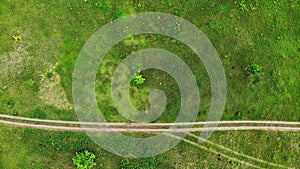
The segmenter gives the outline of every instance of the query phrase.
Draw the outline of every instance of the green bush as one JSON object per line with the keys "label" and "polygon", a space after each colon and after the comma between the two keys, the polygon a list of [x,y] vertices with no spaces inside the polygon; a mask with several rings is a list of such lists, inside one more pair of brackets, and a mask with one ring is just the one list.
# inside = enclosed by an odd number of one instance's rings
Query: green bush
{"label": "green bush", "polygon": [[51,79],[53,77],[53,73],[52,72],[48,72],[46,76],[47,76],[47,78]]}
{"label": "green bush", "polygon": [[261,72],[262,67],[256,64],[253,64],[249,66],[248,65],[247,70],[248,74],[250,74],[250,76],[258,77],[262,75],[262,70]]}
{"label": "green bush", "polygon": [[7,103],[8,108],[13,108],[15,104],[14,100],[10,99]]}
{"label": "green bush", "polygon": [[5,87],[1,87],[0,90],[0,94],[4,93],[4,92],[7,88],[7,86],[3,86]]}
{"label": "green bush", "polygon": [[143,79],[143,76],[139,74],[136,74],[134,77],[133,81],[136,85],[140,85],[144,83],[145,79],[144,77]]}
{"label": "green bush", "polygon": [[33,87],[33,86],[35,83],[36,82],[32,79],[29,79],[28,81],[28,85],[32,87]]}
{"label": "green bush", "polygon": [[96,165],[95,161],[94,163],[95,156],[94,154],[86,150],[84,152],[80,153],[76,153],[76,156],[72,159],[73,163],[77,168],[78,169],[89,169]]}
{"label": "green bush", "polygon": [[259,82],[260,80],[259,76],[260,77],[263,73],[262,72],[262,67],[256,64],[251,64],[253,65],[247,66],[246,70],[249,77],[250,77],[250,81],[254,84]]}
{"label": "green bush", "polygon": [[23,37],[22,39],[22,37],[17,35],[13,35],[12,37],[15,41],[16,42],[22,42]]}
{"label": "green bush", "polygon": [[256,10],[258,6],[258,1],[256,0],[241,0],[239,3],[240,10],[243,12],[247,12],[256,11]]}

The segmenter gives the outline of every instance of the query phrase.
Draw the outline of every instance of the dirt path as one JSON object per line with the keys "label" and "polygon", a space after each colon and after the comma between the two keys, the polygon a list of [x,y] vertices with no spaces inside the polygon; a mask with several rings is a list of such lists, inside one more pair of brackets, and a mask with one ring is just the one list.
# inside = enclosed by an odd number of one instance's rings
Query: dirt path
{"label": "dirt path", "polygon": [[9,125],[14,126],[25,127],[42,129],[49,130],[53,130],[74,131],[85,131],[106,132],[122,132],[120,133],[130,132],[134,133],[135,132],[144,132],[151,133],[166,132],[170,133],[179,132],[191,132],[210,131],[214,130],[217,131],[248,130],[266,130],[287,131],[300,131],[300,127],[285,127],[263,126],[245,126],[223,127],[217,127],[195,128],[180,128],[176,129],[176,128],[164,129],[160,129],[138,128],[104,128],[106,127],[98,128],[86,128],[78,127],[58,126],[44,125],[23,123],[0,120],[0,123]]}
{"label": "dirt path", "polygon": [[[214,130],[219,131],[227,131],[250,130],[260,130],[283,131],[300,131],[300,122],[269,121],[231,121],[209,122],[203,122],[181,123],[106,123],[84,122],[73,121],[51,120],[47,120],[28,118],[0,114],[0,118],[3,118],[13,120],[20,120],[28,122],[37,122],[57,124],[74,124],[78,125],[82,124],[89,125],[94,125],[93,128],[62,126],[52,126],[51,124],[47,125],[35,124],[5,120],[0,120],[0,123],[13,126],[33,128],[47,130],[72,131],[80,131],[103,132],[116,132],[125,133],[132,132],[132,133],[136,132],[159,133],[164,132],[163,134],[171,135],[170,133],[183,132],[191,132],[210,131]],[[258,126],[237,126],[215,127],[189,128],[171,128],[174,126],[202,125],[205,124],[243,124],[241,125],[250,124],[254,124]],[[233,152],[236,155],[242,156],[253,160],[273,166],[284,168],[289,168],[280,165],[264,161],[250,156],[244,155],[222,146],[217,145],[217,147],[227,151]],[[232,160],[238,161],[246,165],[251,166],[255,168],[262,168],[258,166],[223,154],[221,155]],[[213,151],[206,148],[195,142],[189,140],[183,139],[186,142],[193,145],[211,152]],[[130,128],[133,127],[150,127],[153,126],[163,126],[161,127],[170,126],[170,129],[162,128],[161,129],[157,128]],[[119,126],[124,128],[109,128],[115,126],[115,127]],[[196,135],[190,134],[192,137],[199,138]],[[283,125],[281,126],[265,126],[267,125]],[[220,154],[220,152],[214,151],[212,153],[216,153]],[[173,138],[177,136],[171,134]],[[96,125],[100,128],[95,128]]]}
{"label": "dirt path", "polygon": [[[219,149],[225,150],[226,152],[234,154],[234,155],[246,158],[249,160],[253,160],[256,161],[256,165],[257,163],[258,162],[264,164],[270,165],[270,167],[273,166],[271,167],[282,168],[288,168],[288,167],[278,164],[267,161],[265,161],[256,157],[254,157],[241,153],[238,152],[223,146],[224,145],[217,144],[212,142],[208,140],[191,133],[188,133],[188,135],[196,139],[200,140],[204,142],[206,142],[206,143],[218,148]],[[235,161],[239,161],[241,160],[237,160]]]}
{"label": "dirt path", "polygon": [[[296,126],[300,125],[300,122],[296,122],[278,121],[214,121],[198,122],[194,122],[174,123],[136,123],[116,122],[85,122],[73,121],[53,120],[45,120],[41,119],[27,118],[23,117],[0,114],[0,118],[3,118],[15,120],[29,121],[34,122],[50,123],[59,124],[68,124],[83,125],[87,125],[108,126],[113,126],[134,127],[149,127],[154,126],[152,127],[158,126],[156,127],[173,126],[187,126],[196,125],[215,124],[254,124],[275,125],[283,125]],[[270,125],[269,128],[273,128]]]}

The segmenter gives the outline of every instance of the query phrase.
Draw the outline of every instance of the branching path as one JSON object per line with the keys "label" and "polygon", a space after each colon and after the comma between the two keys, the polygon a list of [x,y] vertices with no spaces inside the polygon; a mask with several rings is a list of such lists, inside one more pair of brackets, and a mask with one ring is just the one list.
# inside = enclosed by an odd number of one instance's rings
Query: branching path
{"label": "branching path", "polygon": [[[244,154],[238,152],[230,149],[218,144],[212,142],[204,139],[194,134],[188,133],[188,135],[194,138],[198,139],[207,143],[208,144],[218,148],[219,149],[220,149],[233,154],[237,156],[243,157],[249,160],[253,160],[253,161],[267,165],[272,167],[281,168],[290,168],[282,165],[281,165],[266,161],[260,159]],[[241,161],[236,158],[235,162],[236,161]]]}
{"label": "branching path", "polygon": [[[271,121],[221,121],[217,122],[213,121],[201,122],[170,123],[137,123],[115,122],[85,122],[73,121],[51,120],[47,120],[14,116],[2,114],[0,114],[0,123],[13,126],[25,127],[49,130],[72,131],[82,131],[105,132],[138,132],[157,133],[161,132],[172,137],[178,137],[170,134],[176,132],[189,132],[210,131],[214,130],[219,131],[246,130],[263,130],[286,131],[300,131],[300,122]],[[284,166],[261,160],[247,155],[241,154],[237,152],[217,144],[208,141],[208,144],[215,146],[220,149],[227,151],[239,156],[274,167],[283,168],[290,168]],[[205,150],[209,151],[213,153],[217,153],[222,154],[222,156],[232,160],[236,161],[254,168],[262,168],[258,166],[229,156],[225,154],[207,148],[203,146],[196,142],[190,140],[184,139],[182,140],[192,145]],[[204,124],[220,125],[217,127],[200,127],[200,125],[206,125]],[[198,136],[191,134],[188,135],[201,140]],[[79,125],[90,126],[92,127],[82,127]],[[36,123],[47,123],[45,124],[34,124]],[[75,126],[65,126],[67,125],[77,125]],[[53,125],[55,124],[61,124],[59,125]],[[171,128],[164,128],[169,127]]]}

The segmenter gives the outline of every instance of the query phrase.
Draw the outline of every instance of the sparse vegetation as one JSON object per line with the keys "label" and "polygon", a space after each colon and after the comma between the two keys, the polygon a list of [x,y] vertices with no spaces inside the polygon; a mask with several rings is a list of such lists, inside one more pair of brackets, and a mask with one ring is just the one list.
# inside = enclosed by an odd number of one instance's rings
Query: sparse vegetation
{"label": "sparse vegetation", "polygon": [[119,165],[119,169],[140,169],[138,168],[145,169],[152,169],[159,168],[159,167],[161,163],[160,159],[158,159],[153,157],[149,157],[151,158],[136,159],[128,160],[130,159],[122,160],[121,161]]}

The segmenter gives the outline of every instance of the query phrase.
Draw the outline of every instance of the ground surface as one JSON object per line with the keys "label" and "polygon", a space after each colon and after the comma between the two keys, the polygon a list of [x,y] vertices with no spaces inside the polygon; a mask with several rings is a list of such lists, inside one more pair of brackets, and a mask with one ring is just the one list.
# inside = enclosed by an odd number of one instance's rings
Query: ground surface
{"label": "ground surface", "polygon": [[[72,105],[72,73],[76,59],[83,45],[93,33],[107,23],[122,16],[139,12],[152,11],[168,13],[179,16],[193,23],[205,33],[218,51],[226,73],[228,88],[228,93],[226,105],[222,120],[261,120],[300,121],[300,21],[300,2],[295,0],[255,1],[245,0],[225,1],[209,0],[173,1],[169,0],[159,1],[127,1],[101,0],[59,1],[5,0],[0,2],[0,113],[44,119],[77,120]],[[96,154],[97,168],[122,168],[122,166],[141,168],[254,168],[240,161],[245,161],[263,168],[271,168],[268,164],[262,163],[244,156],[239,156],[208,143],[202,144],[203,148],[184,142],[166,153],[153,158],[139,160],[127,159],[108,153],[93,143],[89,137],[79,132],[63,132],[11,127],[0,124],[0,168],[74,168],[71,160],[77,151],[90,150]],[[118,114],[109,95],[111,77],[118,64],[133,51],[151,47],[163,48],[178,55],[187,63],[194,73],[198,82],[201,99],[198,121],[204,121],[210,104],[210,86],[208,76],[201,62],[189,48],[174,39],[156,35],[140,35],[122,41],[109,52],[99,69],[96,88],[99,106],[109,121],[127,121]],[[300,132],[250,131],[220,131],[213,134],[209,141],[245,155],[289,167],[297,168],[300,161]],[[146,81],[142,86],[131,86],[131,97],[137,108],[144,110],[149,107],[147,97],[150,90],[158,87],[164,91],[168,99],[167,110],[156,122],[174,122],[180,108],[179,91],[175,82],[168,74],[155,70],[142,71]],[[264,74],[255,83],[247,76],[246,67],[252,64],[260,65]],[[20,36],[23,40],[15,40],[12,36]],[[223,154],[236,158],[239,160],[226,158]],[[221,154],[220,158],[213,150]]]}

